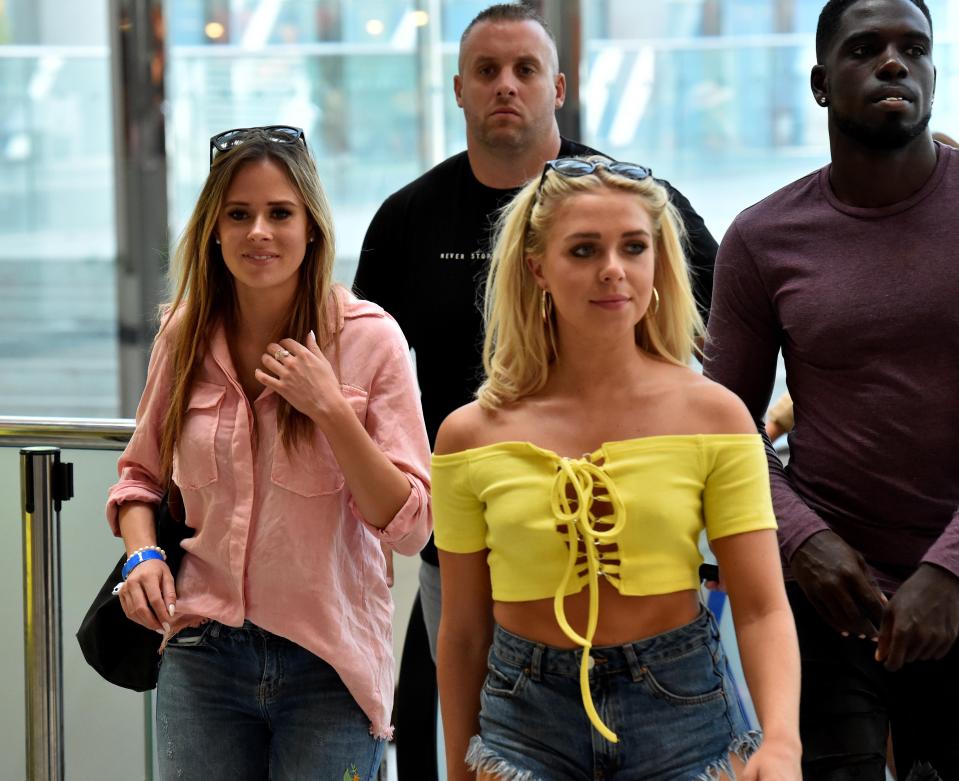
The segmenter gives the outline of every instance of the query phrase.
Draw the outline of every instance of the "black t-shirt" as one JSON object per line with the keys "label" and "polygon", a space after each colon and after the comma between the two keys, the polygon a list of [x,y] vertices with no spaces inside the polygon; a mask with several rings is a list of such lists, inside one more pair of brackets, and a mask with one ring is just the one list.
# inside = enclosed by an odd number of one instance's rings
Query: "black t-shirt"
{"label": "black t-shirt", "polygon": [[[481,353],[483,336],[482,299],[489,262],[491,232],[499,209],[508,203],[521,188],[503,190],[486,187],[474,177],[466,151],[453,156],[387,198],[374,217],[364,239],[354,284],[357,295],[380,304],[397,320],[416,355],[416,364],[427,431],[432,446],[440,424],[450,412],[471,401],[482,379]],[[689,237],[689,261],[696,300],[705,318],[711,299],[713,270],[717,244],[687,199],[665,181],[657,179],[669,189],[672,202],[682,214]],[[559,157],[601,154],[576,142],[562,138]],[[426,561],[437,563],[437,553],[431,541],[421,554]]]}

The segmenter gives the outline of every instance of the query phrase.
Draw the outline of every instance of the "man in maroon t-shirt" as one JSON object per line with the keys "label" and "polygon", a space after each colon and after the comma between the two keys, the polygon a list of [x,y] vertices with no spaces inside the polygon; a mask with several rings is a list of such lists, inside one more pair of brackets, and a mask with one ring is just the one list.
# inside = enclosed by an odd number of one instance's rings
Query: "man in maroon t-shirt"
{"label": "man in maroon t-shirt", "polygon": [[901,778],[919,762],[930,762],[944,779],[959,779],[959,508],[959,211],[959,151],[933,141],[928,127],[935,85],[931,19],[923,0],[829,0],[820,15],[811,85],[817,103],[827,109],[832,164],[778,191],[738,216],[724,238],[718,255],[705,372],[739,394],[760,424],[773,386],[777,354],[781,349],[796,413],[786,469],[769,447],[771,482],[803,660],[802,724],[804,779],[883,779],[889,729]]}

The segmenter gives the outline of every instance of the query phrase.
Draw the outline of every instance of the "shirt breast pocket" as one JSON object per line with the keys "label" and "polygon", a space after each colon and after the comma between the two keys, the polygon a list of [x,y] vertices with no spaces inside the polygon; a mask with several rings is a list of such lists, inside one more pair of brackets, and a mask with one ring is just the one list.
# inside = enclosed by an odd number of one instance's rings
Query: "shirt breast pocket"
{"label": "shirt breast pocket", "polygon": [[225,394],[226,387],[206,382],[196,382],[193,387],[184,419],[182,431],[176,445],[173,460],[173,481],[182,488],[197,489],[213,483],[218,477],[215,442],[221,404]]}
{"label": "shirt breast pocket", "polygon": [[[281,488],[303,497],[315,497],[337,493],[343,487],[345,480],[334,454],[325,435],[317,428],[309,445],[297,447],[293,454],[289,453],[278,435],[274,448],[271,481]],[[365,426],[366,422],[368,395],[364,389],[342,384],[341,391],[360,421]]]}

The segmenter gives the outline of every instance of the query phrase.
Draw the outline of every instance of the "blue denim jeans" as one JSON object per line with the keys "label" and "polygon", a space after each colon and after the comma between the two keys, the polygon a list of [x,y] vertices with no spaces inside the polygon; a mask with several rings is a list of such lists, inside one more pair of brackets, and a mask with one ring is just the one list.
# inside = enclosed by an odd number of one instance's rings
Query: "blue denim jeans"
{"label": "blue denim jeans", "polygon": [[179,632],[170,642],[162,657],[158,681],[156,740],[160,778],[166,781],[247,781],[303,781],[310,778],[322,781],[372,781],[380,762],[385,742],[370,735],[369,721],[330,664],[297,645],[247,622],[238,629],[213,622]]}
{"label": "blue denim jeans", "polygon": [[682,627],[627,645],[592,648],[590,687],[594,703],[603,722],[618,735],[618,743],[608,742],[594,730],[584,710],[579,686],[580,650],[558,649],[526,640],[497,627],[489,656],[489,672],[481,694],[480,735],[472,739],[466,761],[474,769],[483,770],[505,781],[592,781],[596,779],[631,781],[677,781],[715,778],[719,771],[728,771],[731,753],[746,761],[759,745],[760,735],[747,729],[726,671],[726,665],[714,616],[705,610],[696,620]]}

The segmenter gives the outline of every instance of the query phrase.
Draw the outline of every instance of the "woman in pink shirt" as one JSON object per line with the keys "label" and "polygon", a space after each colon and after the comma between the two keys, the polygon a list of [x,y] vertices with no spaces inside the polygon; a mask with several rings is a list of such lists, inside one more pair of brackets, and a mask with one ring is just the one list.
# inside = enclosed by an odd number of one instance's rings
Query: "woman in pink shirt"
{"label": "woman in pink shirt", "polygon": [[[376,305],[360,301],[331,281],[334,247],[331,213],[300,129],[277,126],[227,131],[211,138],[211,171],[171,264],[176,290],[154,345],[134,435],[119,462],[119,481],[110,489],[107,514],[114,533],[122,535],[128,554],[146,550],[132,560],[120,598],[127,617],[166,636],[157,693],[157,742],[160,773],[163,779],[373,779],[390,726],[393,687],[392,604],[381,546],[411,556],[430,536],[429,449],[407,346],[397,324]],[[156,543],[153,509],[172,483],[182,494],[187,523],[196,533],[181,544],[186,552],[175,582]]]}

